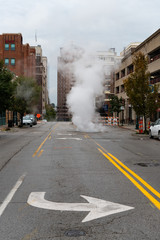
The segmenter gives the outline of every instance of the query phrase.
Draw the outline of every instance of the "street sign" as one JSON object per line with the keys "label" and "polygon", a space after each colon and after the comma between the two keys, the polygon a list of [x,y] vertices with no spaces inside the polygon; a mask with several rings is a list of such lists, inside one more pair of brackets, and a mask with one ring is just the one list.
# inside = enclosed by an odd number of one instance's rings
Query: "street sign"
{"label": "street sign", "polygon": [[99,199],[82,195],[80,196],[82,197],[88,201],[88,203],[62,203],[52,202],[44,199],[45,193],[46,192],[32,192],[29,196],[27,203],[32,206],[39,208],[51,210],[66,211],[79,211],[81,212],[86,211],[90,213],[81,221],[84,222],[90,221],[92,220],[103,217],[113,214],[122,212],[134,209],[133,207],[128,206]]}
{"label": "street sign", "polygon": [[36,117],[39,118],[41,117],[41,114],[37,114]]}

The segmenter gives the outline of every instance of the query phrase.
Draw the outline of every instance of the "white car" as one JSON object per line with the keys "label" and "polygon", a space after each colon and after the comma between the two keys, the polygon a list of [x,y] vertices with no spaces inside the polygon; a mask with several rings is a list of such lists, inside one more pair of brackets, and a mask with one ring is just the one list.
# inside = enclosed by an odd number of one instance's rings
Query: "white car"
{"label": "white car", "polygon": [[155,137],[159,139],[160,141],[160,118],[158,119],[153,123],[151,125],[149,131],[149,137],[151,138]]}
{"label": "white car", "polygon": [[33,125],[33,120],[28,116],[30,115],[27,115],[23,117],[23,125],[30,125],[31,128]]}

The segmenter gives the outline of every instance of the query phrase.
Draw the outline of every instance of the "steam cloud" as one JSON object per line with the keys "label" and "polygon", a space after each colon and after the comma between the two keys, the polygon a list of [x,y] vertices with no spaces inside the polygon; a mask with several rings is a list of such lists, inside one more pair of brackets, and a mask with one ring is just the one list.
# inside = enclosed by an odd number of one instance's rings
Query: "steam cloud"
{"label": "steam cloud", "polygon": [[96,59],[95,55],[91,54],[91,52],[84,51],[83,49],[77,48],[76,49],[72,47],[63,50],[66,50],[68,59],[65,60],[71,60],[68,66],[73,74],[75,82],[67,98],[67,103],[70,111],[72,115],[72,119],[73,123],[77,126],[78,130],[88,132],[103,131],[104,127],[96,122],[97,117],[95,111],[95,100],[96,96],[103,94],[103,82],[104,78],[103,71],[103,65],[98,61]]}

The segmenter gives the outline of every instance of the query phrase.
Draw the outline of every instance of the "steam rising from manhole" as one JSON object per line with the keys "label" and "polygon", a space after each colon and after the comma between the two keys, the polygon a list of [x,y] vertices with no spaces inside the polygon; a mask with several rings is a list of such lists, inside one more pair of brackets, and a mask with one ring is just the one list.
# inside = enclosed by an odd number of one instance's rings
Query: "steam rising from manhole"
{"label": "steam rising from manhole", "polygon": [[72,237],[86,236],[85,235],[87,234],[82,230],[69,230],[65,232],[65,236]]}
{"label": "steam rising from manhole", "polygon": [[[96,97],[103,95],[104,89],[104,66],[101,61],[98,61],[93,52],[78,47],[73,45],[69,45],[64,47],[61,52],[63,57],[67,63],[63,64],[59,67],[62,72],[72,76],[71,80],[72,82],[72,87],[67,97],[67,105],[72,116],[72,121],[75,125],[79,131],[90,132],[102,132],[106,130],[98,121],[99,114],[96,111]],[[110,66],[107,67],[110,68]]]}

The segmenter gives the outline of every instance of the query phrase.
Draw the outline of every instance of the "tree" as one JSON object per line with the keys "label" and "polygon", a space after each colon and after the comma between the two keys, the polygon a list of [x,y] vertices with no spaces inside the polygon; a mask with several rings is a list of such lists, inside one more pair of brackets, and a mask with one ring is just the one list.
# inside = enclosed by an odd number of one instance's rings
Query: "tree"
{"label": "tree", "polygon": [[117,96],[113,95],[112,97],[111,95],[110,106],[110,112],[113,114],[115,111],[117,114],[118,117],[120,112],[121,112],[121,108],[123,104],[123,101],[121,97],[120,100]]}
{"label": "tree", "polygon": [[139,52],[134,56],[133,60],[134,72],[130,74],[130,75],[127,79],[124,84],[126,93],[129,98],[129,101],[133,108],[136,113],[137,116],[144,116],[145,130],[146,132],[146,121],[147,117],[149,117],[155,112],[159,105],[158,91],[158,87],[156,86],[151,87],[149,84],[150,73],[148,72],[147,71],[148,65],[148,61],[147,57],[145,57],[143,53]]}
{"label": "tree", "polygon": [[41,89],[38,85],[34,79],[30,78],[22,77],[18,77],[15,82],[16,84],[16,88],[14,93],[13,110],[19,112],[21,116],[21,124],[23,124],[23,117],[25,113],[31,113],[36,106],[38,102],[41,90]]}
{"label": "tree", "polygon": [[14,77],[14,76],[4,65],[3,61],[0,61],[0,111],[5,111],[5,110],[10,108],[12,100],[13,100],[13,94],[15,86],[14,82],[12,81]]}
{"label": "tree", "polygon": [[45,118],[49,121],[50,121],[54,120],[56,116],[56,112],[53,106],[56,106],[52,103],[47,105],[46,106],[46,111]]}

